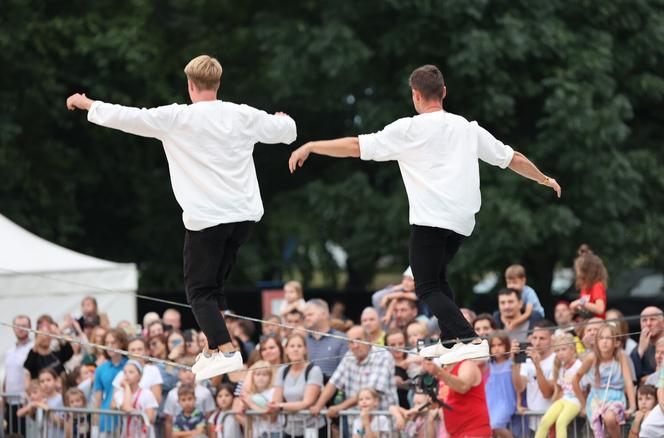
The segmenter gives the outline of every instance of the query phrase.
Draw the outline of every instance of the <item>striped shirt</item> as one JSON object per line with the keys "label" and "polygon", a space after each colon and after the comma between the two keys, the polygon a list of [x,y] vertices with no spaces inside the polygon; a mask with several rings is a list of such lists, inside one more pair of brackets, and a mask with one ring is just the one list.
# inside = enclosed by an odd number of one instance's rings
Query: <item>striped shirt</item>
{"label": "striped shirt", "polygon": [[[311,334],[307,334],[307,350],[309,360],[320,367],[323,374],[329,378],[335,371],[335,370],[348,350],[348,345],[346,340],[334,338],[327,336],[323,336],[318,340]],[[330,328],[326,333],[338,336],[347,337],[344,333]]]}

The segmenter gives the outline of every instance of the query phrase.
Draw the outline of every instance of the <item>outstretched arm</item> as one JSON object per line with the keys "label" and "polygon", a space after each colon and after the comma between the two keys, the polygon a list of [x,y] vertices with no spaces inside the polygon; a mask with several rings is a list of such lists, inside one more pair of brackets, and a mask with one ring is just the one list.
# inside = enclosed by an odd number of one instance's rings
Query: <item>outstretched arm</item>
{"label": "outstretched arm", "polygon": [[329,140],[309,142],[294,151],[289,160],[289,169],[292,174],[298,167],[302,167],[304,163],[307,159],[310,153],[314,153],[327,156],[340,158],[347,157],[360,157],[360,152],[359,141],[357,137],[346,137],[333,140]]}
{"label": "outstretched arm", "polygon": [[559,198],[561,195],[561,188],[555,179],[548,177],[541,172],[526,156],[519,152],[515,151],[512,159],[508,167],[515,172],[524,177],[535,181],[541,184],[552,188],[556,193]]}

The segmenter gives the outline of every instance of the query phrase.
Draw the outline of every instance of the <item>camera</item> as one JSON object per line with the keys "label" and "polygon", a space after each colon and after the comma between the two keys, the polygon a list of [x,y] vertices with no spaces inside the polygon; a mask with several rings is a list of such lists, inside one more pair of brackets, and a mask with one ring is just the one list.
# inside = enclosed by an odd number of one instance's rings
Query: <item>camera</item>
{"label": "camera", "polygon": [[528,342],[520,342],[519,345],[519,352],[515,354],[514,362],[517,363],[525,363],[527,358],[525,349],[526,350],[527,348],[532,346],[532,344]]}

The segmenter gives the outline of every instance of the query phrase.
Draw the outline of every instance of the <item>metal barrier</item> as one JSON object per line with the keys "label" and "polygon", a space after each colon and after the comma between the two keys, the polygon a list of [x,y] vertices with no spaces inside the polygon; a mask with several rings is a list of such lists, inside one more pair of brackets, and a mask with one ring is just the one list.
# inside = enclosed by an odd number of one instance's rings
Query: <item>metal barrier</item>
{"label": "metal barrier", "polygon": [[[26,416],[26,428],[22,435],[26,438],[95,438],[99,437],[110,438],[154,438],[154,433],[151,425],[147,424],[142,414],[137,412],[130,413],[121,411],[81,408],[83,409],[62,407],[45,410],[36,408],[34,417]],[[102,421],[106,424],[99,428]]]}
{"label": "metal barrier", "polygon": [[[579,438],[593,437],[594,433],[587,418],[577,415],[569,425],[567,433],[568,437]],[[534,411],[528,410],[522,414],[516,413],[515,415],[520,417],[521,434],[518,435],[514,434],[514,430],[510,428],[513,433],[515,438],[529,438],[533,436],[534,432],[531,433],[529,427],[530,419],[541,417],[545,414],[545,411]],[[627,437],[628,431],[628,427],[621,426],[621,436]]]}
{"label": "metal barrier", "polygon": [[[317,425],[312,427],[314,418],[308,410],[304,410],[294,413],[287,414],[279,413],[276,420],[279,424],[275,428],[275,432],[266,432],[266,437],[271,438],[281,438],[299,435],[305,438],[319,438],[319,431]],[[238,411],[231,411],[223,413],[220,417],[220,421],[222,424],[227,417],[233,415],[242,415],[244,418],[243,428],[244,432],[242,436],[247,437],[251,437],[249,425],[253,422],[254,417],[262,417],[270,415],[260,411],[247,410],[242,412]],[[350,428],[354,419],[360,415],[360,410],[345,410],[339,412],[340,428],[339,436],[343,438],[352,436],[353,432]],[[390,438],[405,438],[407,435],[403,432],[397,430],[392,415],[387,411],[371,411],[370,416],[385,416],[390,423],[389,434]],[[279,426],[285,424],[281,418],[287,416],[292,418],[297,417],[301,418],[304,426],[302,431],[296,429],[297,422],[293,421],[289,422],[290,427],[280,426],[278,433],[276,430]],[[332,431],[331,422],[326,417],[327,410],[322,410],[318,417],[325,418],[325,437],[332,438]],[[424,436],[428,436],[429,434],[427,421],[424,424]],[[345,420],[349,426],[344,430],[343,424]]]}
{"label": "metal barrier", "polygon": [[0,430],[0,438],[4,438],[5,434],[9,434],[11,433],[25,435],[26,433],[26,421],[16,416],[18,410],[25,404],[26,400],[24,394],[4,393],[0,393],[0,417],[4,422],[4,426]]}

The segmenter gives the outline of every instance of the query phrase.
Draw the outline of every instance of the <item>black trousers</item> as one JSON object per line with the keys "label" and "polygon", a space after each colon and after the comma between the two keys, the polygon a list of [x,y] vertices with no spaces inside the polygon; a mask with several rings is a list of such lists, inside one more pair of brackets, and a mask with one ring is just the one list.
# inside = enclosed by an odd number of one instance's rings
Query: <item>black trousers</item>
{"label": "black trousers", "polygon": [[231,341],[224,319],[220,311],[228,309],[224,292],[224,282],[228,277],[235,262],[239,247],[248,240],[254,222],[238,222],[218,225],[198,231],[186,230],[185,235],[183,255],[184,263],[184,279],[186,296],[198,325],[207,337],[209,349],[214,349],[221,345]]}
{"label": "black trousers", "polygon": [[464,236],[449,230],[435,227],[411,225],[410,248],[409,258],[415,281],[416,293],[419,299],[425,303],[437,318],[441,333],[441,342],[453,341],[459,338],[471,338],[476,337],[476,333],[463,315],[454,301],[454,294],[447,280],[446,271],[448,265],[461,246]]}

